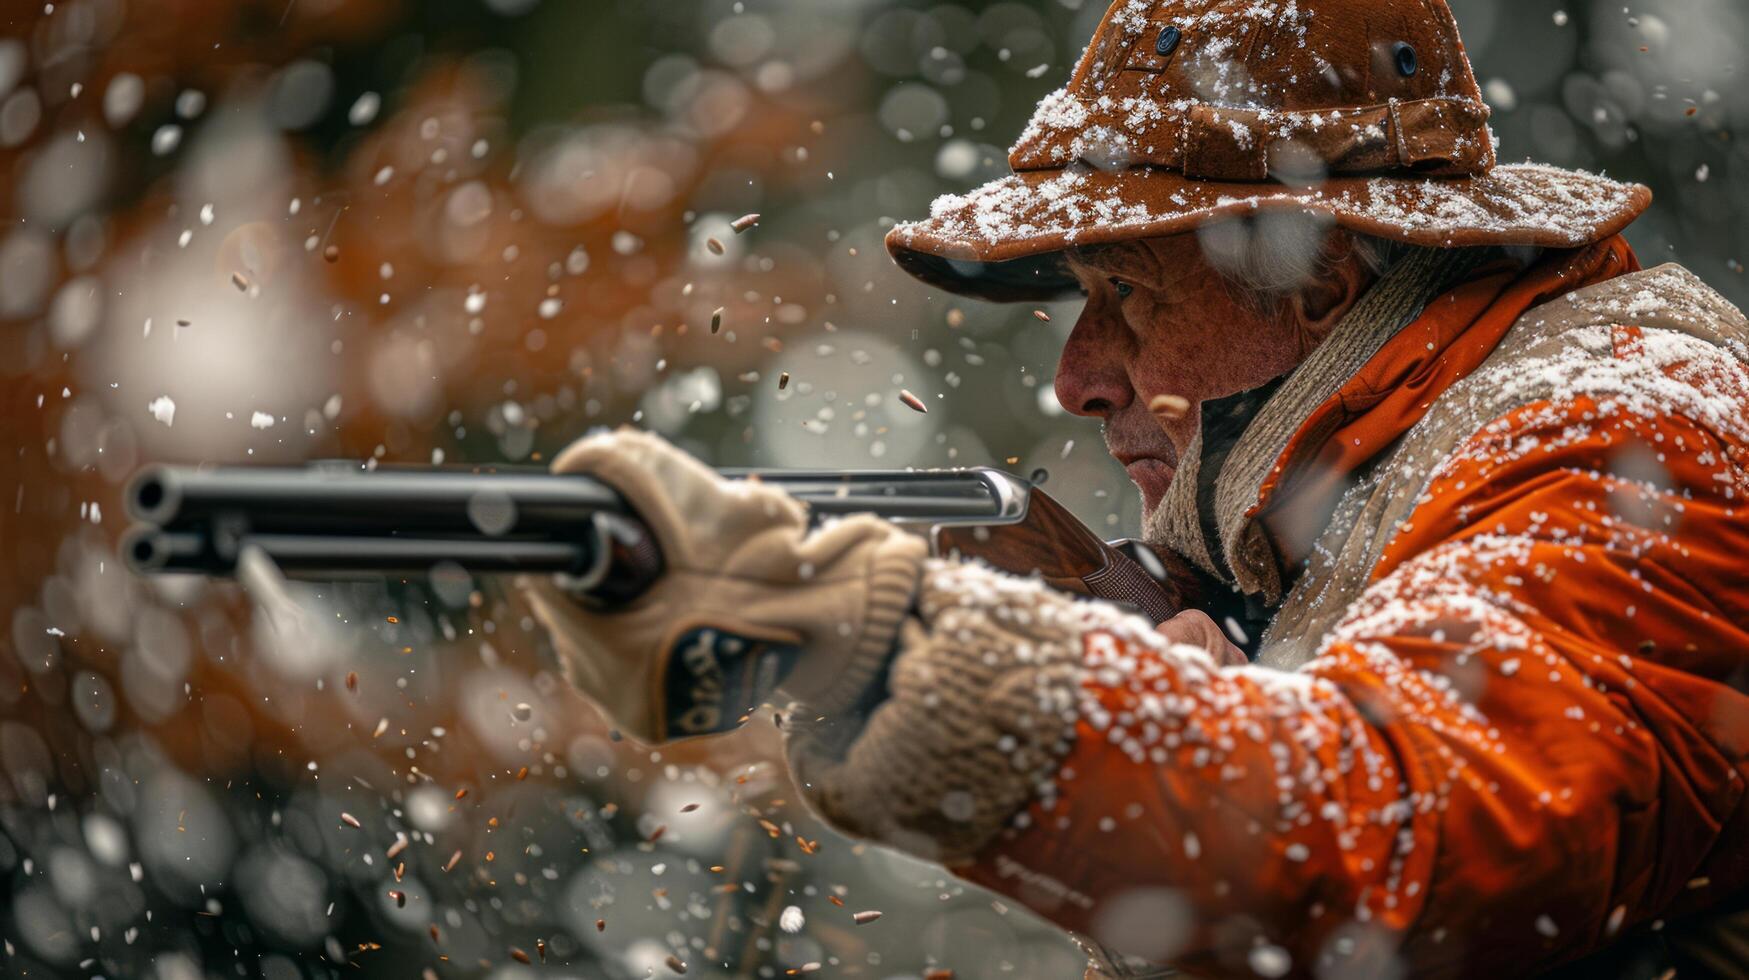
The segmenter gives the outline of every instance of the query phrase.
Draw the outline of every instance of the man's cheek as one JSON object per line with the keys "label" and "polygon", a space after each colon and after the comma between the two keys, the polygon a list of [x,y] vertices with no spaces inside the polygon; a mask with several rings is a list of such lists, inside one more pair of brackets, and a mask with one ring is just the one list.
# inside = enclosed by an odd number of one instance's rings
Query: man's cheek
{"label": "man's cheek", "polygon": [[1154,423],[1160,428],[1172,450],[1171,458],[1166,461],[1176,470],[1189,454],[1193,442],[1200,427],[1200,404],[1193,403],[1187,414],[1178,418],[1169,418],[1158,415],[1154,416]]}

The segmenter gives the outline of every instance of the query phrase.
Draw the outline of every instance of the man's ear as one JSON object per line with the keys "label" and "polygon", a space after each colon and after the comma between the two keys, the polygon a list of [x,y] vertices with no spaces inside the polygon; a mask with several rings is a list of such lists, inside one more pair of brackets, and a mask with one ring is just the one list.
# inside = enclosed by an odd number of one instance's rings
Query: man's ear
{"label": "man's ear", "polygon": [[1314,340],[1322,340],[1349,311],[1376,279],[1376,275],[1361,259],[1350,236],[1340,233],[1332,236],[1325,244],[1326,254],[1320,264],[1320,271],[1289,298],[1288,309],[1296,325],[1303,334]]}

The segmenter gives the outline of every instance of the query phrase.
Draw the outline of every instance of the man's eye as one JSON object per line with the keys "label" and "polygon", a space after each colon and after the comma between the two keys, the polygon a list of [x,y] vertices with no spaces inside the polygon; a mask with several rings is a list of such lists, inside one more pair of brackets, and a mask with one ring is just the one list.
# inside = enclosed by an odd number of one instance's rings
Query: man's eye
{"label": "man's eye", "polygon": [[1126,298],[1132,294],[1133,290],[1133,286],[1129,283],[1114,277],[1109,280],[1115,289],[1120,299]]}

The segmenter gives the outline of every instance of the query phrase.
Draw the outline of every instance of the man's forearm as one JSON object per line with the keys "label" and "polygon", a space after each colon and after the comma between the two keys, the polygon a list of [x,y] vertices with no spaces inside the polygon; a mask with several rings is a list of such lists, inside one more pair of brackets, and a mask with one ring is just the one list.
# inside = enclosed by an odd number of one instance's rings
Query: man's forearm
{"label": "man's forearm", "polygon": [[788,723],[790,764],[811,803],[828,819],[851,834],[888,843],[922,856],[953,863],[974,856],[1031,802],[1054,794],[1053,779],[1071,744],[1083,680],[1083,639],[1090,631],[1118,629],[1142,642],[1164,646],[1145,620],[1103,602],[1080,600],[982,565],[931,559],[925,566],[914,615],[903,626],[888,675],[886,696],[861,717],[821,717],[803,704],[790,713]]}

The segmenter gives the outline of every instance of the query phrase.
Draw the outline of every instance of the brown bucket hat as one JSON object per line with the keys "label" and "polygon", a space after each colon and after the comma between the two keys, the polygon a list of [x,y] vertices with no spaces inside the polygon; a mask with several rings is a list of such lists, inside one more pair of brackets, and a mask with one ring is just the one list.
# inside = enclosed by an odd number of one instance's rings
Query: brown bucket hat
{"label": "brown bucket hat", "polygon": [[1064,248],[1180,233],[1215,219],[1274,210],[1316,215],[1359,233],[1428,246],[1521,245],[1576,247],[1616,234],[1650,204],[1649,189],[1582,172],[1532,164],[1496,165],[1488,116],[1446,0],[1117,0],[1106,14],[1066,87],[1044,98],[1008,159],[1014,174],[932,204],[930,219],[895,226],[886,242],[898,265],[927,283],[995,301],[1050,298],[1072,285],[1060,261]]}

